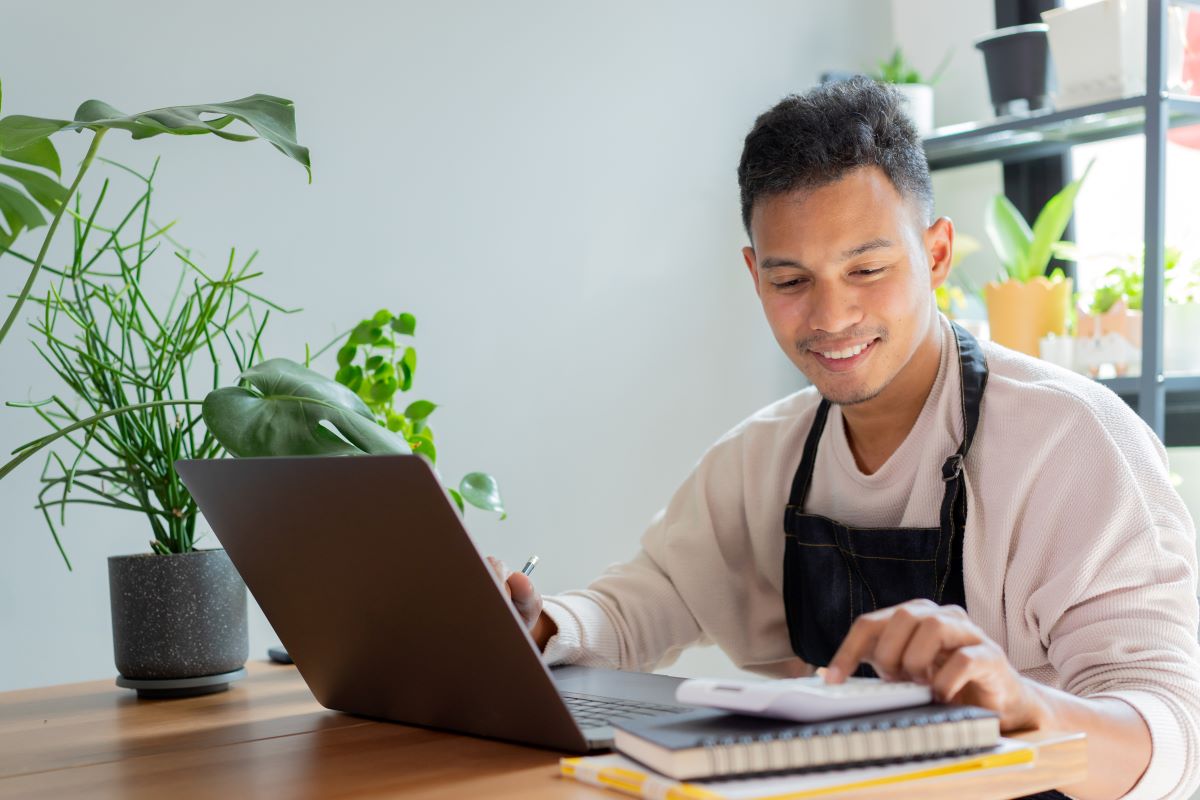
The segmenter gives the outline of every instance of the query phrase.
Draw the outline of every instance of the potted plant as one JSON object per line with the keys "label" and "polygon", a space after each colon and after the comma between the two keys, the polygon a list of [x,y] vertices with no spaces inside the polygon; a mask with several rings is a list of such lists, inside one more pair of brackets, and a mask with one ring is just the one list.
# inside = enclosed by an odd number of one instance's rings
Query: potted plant
{"label": "potted plant", "polygon": [[1050,107],[1050,65],[1046,23],[1035,23],[999,29],[976,39],[974,45],[983,54],[991,102],[997,116],[1025,114]]}
{"label": "potted plant", "polygon": [[927,78],[923,78],[915,68],[906,60],[899,46],[888,60],[880,62],[874,77],[877,81],[890,84],[898,91],[902,98],[905,108],[919,135],[924,136],[930,134],[934,129],[934,95],[933,88],[948,65],[953,52],[948,52],[936,69]]}
{"label": "potted plant", "polygon": [[[105,228],[100,217],[109,184],[106,179],[90,208],[84,209],[77,192],[107,130],[124,128],[140,139],[162,133],[209,134],[240,142],[258,137],[228,129],[232,122],[242,121],[308,168],[308,151],[296,144],[291,101],[257,95],[238,102],[161,109],[127,116],[96,100],[82,104],[72,120],[11,116],[0,119],[0,153],[53,172],[58,158],[48,137],[60,130],[92,130],[92,141],[71,186],[51,196],[45,182],[8,169],[2,173],[19,184],[0,187],[6,223],[2,256],[30,266],[28,277],[0,332],[7,334],[26,299],[41,308],[32,322],[36,348],[67,389],[42,400],[6,404],[31,410],[54,430],[15,449],[15,457],[0,467],[0,479],[55,442],[62,448],[47,451],[37,504],[69,569],[71,565],[58,533],[69,505],[90,504],[143,514],[150,531],[150,554],[110,558],[109,568],[115,656],[121,685],[137,688],[140,695],[172,695],[220,690],[236,677],[246,657],[245,589],[222,550],[196,550],[196,507],[171,467],[177,457],[217,457],[222,446],[203,425],[199,400],[189,399],[193,371],[203,368],[217,386],[222,362],[243,367],[262,355],[258,343],[273,304],[247,290],[253,256],[239,267],[232,252],[226,267],[211,273],[193,262],[185,249],[175,250],[179,278],[170,300],[156,303],[143,276],[158,265],[151,258],[168,242],[171,225],[153,226],[150,208],[156,168],[144,176],[121,166],[144,183],[134,206]],[[36,256],[16,250],[18,234],[39,226],[29,210],[30,198],[54,213]],[[51,241],[63,216],[73,218],[73,258],[62,268],[45,263]],[[35,280],[43,270],[52,277],[45,291],[34,292]],[[25,216],[9,213],[12,207],[25,208]]]}
{"label": "potted plant", "polygon": [[[1087,3],[1045,11],[1040,15],[1047,27],[1048,43],[1054,62],[1057,82],[1056,103],[1057,108],[1069,108],[1145,93],[1148,8],[1145,0],[1095,0]],[[1168,11],[1168,54],[1166,81],[1169,90],[1183,89],[1183,65],[1187,42],[1186,32],[1187,8],[1171,7]]]}
{"label": "potted plant", "polygon": [[1053,253],[1071,217],[1076,196],[1091,169],[1090,163],[1083,175],[1052,197],[1041,210],[1031,228],[1022,215],[1004,195],[997,195],[990,204],[985,219],[986,232],[1004,268],[1004,275],[1000,281],[990,282],[984,287],[991,338],[998,343],[1036,357],[1040,354],[1039,341],[1049,334],[1064,336],[1070,308],[1072,282],[1057,269],[1049,278],[1045,274]]}
{"label": "potted plant", "polygon": [[[398,337],[414,337],[417,319],[410,313],[396,314],[384,309],[352,327],[337,354],[338,369],[332,380],[307,365],[343,338],[340,336],[305,360],[304,366],[282,357],[264,361],[239,374],[238,385],[212,390],[204,400],[205,423],[232,456],[241,457],[301,455],[419,454],[436,467],[437,449],[428,418],[439,406],[425,399],[408,402],[401,411],[395,401],[412,388],[417,366],[417,351]],[[461,513],[467,504],[506,516],[496,478],[484,472],[470,472],[446,491]]]}

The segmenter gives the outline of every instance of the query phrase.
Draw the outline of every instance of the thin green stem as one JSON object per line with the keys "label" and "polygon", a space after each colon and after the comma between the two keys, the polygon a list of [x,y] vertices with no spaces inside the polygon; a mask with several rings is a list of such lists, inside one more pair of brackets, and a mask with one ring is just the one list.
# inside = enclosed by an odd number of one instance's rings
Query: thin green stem
{"label": "thin green stem", "polygon": [[84,175],[94,159],[100,143],[107,129],[101,128],[95,132],[91,144],[75,178],[52,221],[33,267],[17,301],[0,329],[0,342],[1,344],[14,323],[25,300],[32,290],[37,275],[47,255],[50,243],[65,212],[70,198],[78,188]]}
{"label": "thin green stem", "polygon": [[167,405],[204,405],[202,400],[164,400],[136,404],[112,409],[82,420],[48,435],[33,441],[13,452],[19,453],[16,457],[0,467],[0,480],[35,453],[54,441],[70,433],[109,417],[143,409]]}

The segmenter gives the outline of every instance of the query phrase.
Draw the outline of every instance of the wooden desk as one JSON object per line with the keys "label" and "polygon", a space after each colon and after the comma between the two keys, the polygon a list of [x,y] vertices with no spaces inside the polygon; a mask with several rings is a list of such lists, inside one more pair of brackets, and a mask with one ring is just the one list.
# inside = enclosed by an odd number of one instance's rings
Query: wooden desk
{"label": "wooden desk", "polygon": [[[259,662],[247,665],[250,675],[226,692],[182,700],[143,701],[106,680],[0,694],[0,798],[151,798],[304,797],[505,798],[611,800],[619,795],[558,778],[558,753],[363,719],[323,709],[313,699],[294,668]],[[1079,734],[1045,740],[1036,769],[1002,775],[940,779],[922,784],[921,797],[1011,797],[1077,781],[1084,776],[1084,743]],[[870,798],[914,796],[912,784],[893,794],[871,791]]]}

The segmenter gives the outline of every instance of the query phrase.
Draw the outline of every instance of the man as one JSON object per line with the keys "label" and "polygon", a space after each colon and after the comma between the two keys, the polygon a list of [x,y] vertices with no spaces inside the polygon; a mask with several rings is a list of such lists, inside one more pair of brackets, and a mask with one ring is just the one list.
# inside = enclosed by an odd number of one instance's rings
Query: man
{"label": "man", "polygon": [[503,573],[506,586],[547,660],[634,669],[661,669],[691,644],[716,642],[739,667],[774,676],[802,676],[823,665],[835,683],[856,671],[928,684],[940,700],[992,708],[1006,731],[1033,728],[1083,730],[1088,736],[1089,778],[1065,790],[1080,798],[1187,796],[1200,782],[1200,682],[1193,523],[1169,480],[1163,446],[1120,399],[1094,382],[997,346],[976,341],[937,312],[932,291],[947,279],[955,231],[949,218],[932,219],[931,178],[918,138],[892,91],[863,78],[787,98],[760,117],[747,137],[739,171],[743,219],[751,241],[743,256],[776,340],[813,385],[751,416],[714,445],[647,530],[634,560],[610,568],[586,590],[542,599],[524,575]]}

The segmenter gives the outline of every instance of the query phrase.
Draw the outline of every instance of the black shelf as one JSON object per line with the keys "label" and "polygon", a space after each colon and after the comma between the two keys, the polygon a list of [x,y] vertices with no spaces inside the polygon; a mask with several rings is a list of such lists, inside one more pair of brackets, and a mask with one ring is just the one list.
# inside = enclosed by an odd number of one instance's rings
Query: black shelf
{"label": "black shelf", "polygon": [[[993,161],[1012,162],[1061,154],[1076,145],[1144,133],[1147,97],[1140,95],[1066,110],[1000,118],[986,122],[967,123],[939,128],[922,141],[931,171]],[[1200,97],[1170,96],[1166,98],[1169,128],[1200,123]]]}
{"label": "black shelf", "polygon": [[[1200,392],[1200,375],[1182,375],[1166,374],[1162,380],[1163,388],[1168,394],[1182,392]],[[1098,382],[1107,387],[1119,395],[1126,396],[1132,396],[1137,394],[1141,385],[1140,377],[1121,377],[1097,380]]]}

